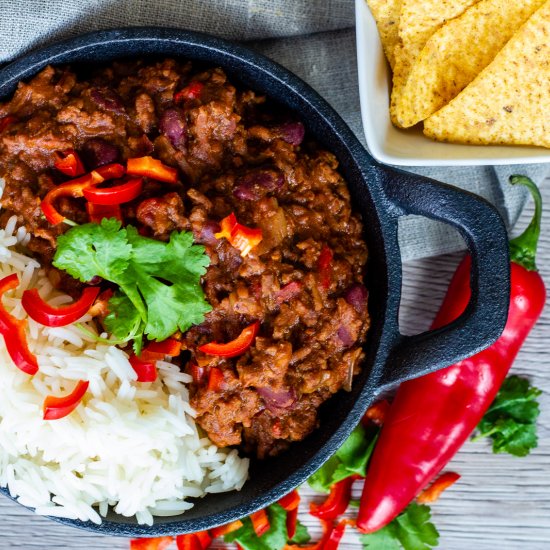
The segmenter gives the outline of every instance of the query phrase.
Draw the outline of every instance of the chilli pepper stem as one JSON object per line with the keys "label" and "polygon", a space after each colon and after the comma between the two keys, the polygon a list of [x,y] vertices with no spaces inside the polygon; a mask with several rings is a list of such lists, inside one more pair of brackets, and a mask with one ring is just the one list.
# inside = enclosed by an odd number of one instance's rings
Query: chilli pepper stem
{"label": "chilli pepper stem", "polygon": [[535,183],[526,176],[515,175],[510,177],[510,183],[513,185],[519,184],[527,187],[533,198],[535,203],[535,212],[531,221],[523,233],[509,242],[510,252],[510,260],[520,265],[530,271],[537,271],[535,260],[536,251],[539,238],[542,212],[542,198],[539,190]]}

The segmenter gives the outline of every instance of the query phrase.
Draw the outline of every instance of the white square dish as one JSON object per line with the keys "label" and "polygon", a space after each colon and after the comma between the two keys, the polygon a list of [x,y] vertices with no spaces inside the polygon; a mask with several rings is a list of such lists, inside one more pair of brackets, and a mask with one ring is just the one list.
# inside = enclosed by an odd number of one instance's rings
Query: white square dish
{"label": "white square dish", "polygon": [[372,156],[381,162],[401,166],[444,166],[521,164],[550,162],[550,151],[541,147],[492,145],[480,146],[435,142],[423,135],[421,125],[405,130],[394,127],[389,117],[389,101],[391,86],[391,71],[384,55],[376,24],[365,0],[355,0],[358,74],[362,121],[368,149]]}

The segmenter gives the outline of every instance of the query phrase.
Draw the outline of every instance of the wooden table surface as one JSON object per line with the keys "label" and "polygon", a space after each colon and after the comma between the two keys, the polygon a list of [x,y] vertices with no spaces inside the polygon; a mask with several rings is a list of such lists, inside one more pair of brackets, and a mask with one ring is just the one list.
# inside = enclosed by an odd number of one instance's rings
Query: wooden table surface
{"label": "wooden table surface", "polygon": [[[529,457],[517,458],[507,455],[493,455],[487,442],[467,443],[448,467],[461,474],[462,478],[432,507],[433,519],[441,535],[439,548],[446,550],[546,550],[550,548],[550,314],[547,307],[514,363],[513,372],[526,375],[544,392],[540,399],[542,412],[538,424],[539,446]],[[107,537],[65,527],[45,518],[36,516],[6,498],[0,498],[0,549],[38,549],[43,550],[78,549],[95,550],[128,549],[128,540]],[[403,299],[401,313],[402,331],[410,334],[427,329],[441,299],[460,255],[456,254],[412,262],[405,265]],[[544,216],[538,255],[538,267],[546,281],[550,283],[550,180],[541,187],[547,208]],[[361,546],[355,534],[349,532],[341,544],[342,550],[359,550]],[[317,531],[315,519],[305,513],[302,520],[309,525],[311,534],[315,535]],[[531,203],[526,209],[517,227],[523,229],[532,212]],[[304,486],[303,493],[306,499],[320,498]]]}

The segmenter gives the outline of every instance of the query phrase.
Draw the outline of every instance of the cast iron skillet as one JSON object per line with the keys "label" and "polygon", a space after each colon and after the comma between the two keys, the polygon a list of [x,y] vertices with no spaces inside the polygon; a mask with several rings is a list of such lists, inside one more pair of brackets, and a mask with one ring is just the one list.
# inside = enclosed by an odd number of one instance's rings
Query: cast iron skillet
{"label": "cast iron skillet", "polygon": [[[134,519],[111,514],[100,526],[88,522],[60,519],[63,523],[107,534],[126,536],[155,536],[203,530],[245,516],[273,502],[301,483],[333,453],[350,433],[368,406],[379,394],[403,381],[447,366],[490,345],[502,332],[507,317],[509,280],[507,237],[501,218],[489,204],[475,195],[429,179],[380,165],[371,158],[339,116],[322,98],[300,79],[272,61],[243,47],[206,35],[182,30],[155,28],[128,28],[91,33],[32,52],[0,71],[0,99],[6,99],[14,92],[17,82],[31,77],[48,64],[98,63],[126,57],[177,56],[223,67],[232,79],[269,96],[294,111],[304,123],[308,132],[338,157],[341,170],[348,184],[355,209],[362,214],[370,257],[366,284],[369,288],[372,323],[366,346],[366,358],[362,372],[355,380],[351,393],[340,392],[321,411],[321,427],[305,440],[292,446],[291,450],[274,459],[252,462],[249,480],[241,491],[209,496],[198,500],[191,510],[180,516],[156,519],[153,527],[138,525]],[[402,336],[398,329],[398,314],[401,292],[401,262],[397,238],[397,219],[406,214],[418,214],[448,223],[460,230],[472,255],[472,300],[463,316],[449,326],[415,336]]]}

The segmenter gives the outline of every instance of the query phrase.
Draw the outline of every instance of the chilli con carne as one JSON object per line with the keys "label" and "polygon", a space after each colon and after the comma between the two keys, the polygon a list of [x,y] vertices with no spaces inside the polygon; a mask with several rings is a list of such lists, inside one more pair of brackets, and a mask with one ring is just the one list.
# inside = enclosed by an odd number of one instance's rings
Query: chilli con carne
{"label": "chilli con carne", "polygon": [[[139,235],[168,243],[175,232],[192,232],[195,243],[203,245],[210,263],[200,285],[212,309],[201,323],[174,335],[182,352],[178,360],[185,371],[192,374],[191,403],[197,413],[197,422],[218,446],[239,445],[261,457],[278,454],[292,441],[301,440],[317,426],[319,406],[342,387],[349,389],[352,378],[359,372],[368,325],[367,292],[362,283],[367,255],[360,218],[352,212],[349,193],[334,156],[305,137],[304,126],[260,94],[233,86],[220,68],[196,71],[191,63],[167,60],[154,63],[136,62],[114,63],[82,78],[69,68],[46,68],[28,83],[21,83],[11,100],[0,105],[0,176],[5,180],[0,224],[15,214],[31,236],[28,248],[41,262],[55,284],[77,300],[87,285],[52,266],[58,239],[73,224],[99,223],[103,217],[115,217]],[[108,303],[100,297],[115,285],[96,276],[92,282],[102,291],[92,309],[100,324],[108,313]],[[146,341],[144,355],[132,360],[143,381],[156,375]]]}

